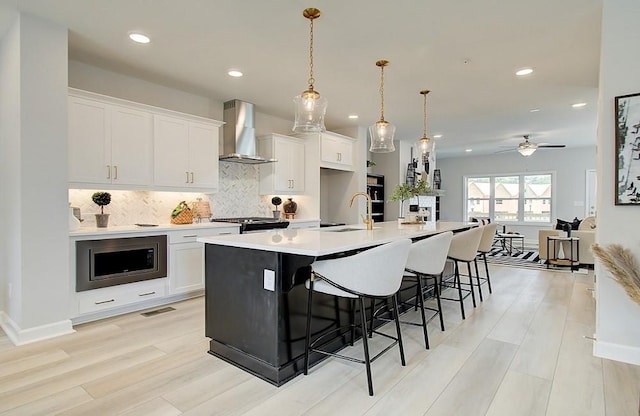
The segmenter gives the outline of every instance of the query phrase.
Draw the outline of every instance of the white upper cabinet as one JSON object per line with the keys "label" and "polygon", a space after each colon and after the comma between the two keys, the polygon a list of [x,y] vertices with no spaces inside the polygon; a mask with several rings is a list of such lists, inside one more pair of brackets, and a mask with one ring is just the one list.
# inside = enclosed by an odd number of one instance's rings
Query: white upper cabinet
{"label": "white upper cabinet", "polygon": [[218,187],[219,125],[215,123],[208,123],[161,115],[154,115],[154,183],[156,187],[178,188],[208,192],[216,191]]}
{"label": "white upper cabinet", "polygon": [[69,130],[68,152],[69,156],[69,181],[79,187],[94,185],[122,185],[138,187],[149,187],[152,183],[152,154],[153,134],[151,114],[128,107],[72,95],[68,98],[69,114],[68,122]]}
{"label": "white upper cabinet", "polygon": [[108,189],[149,189],[208,192],[217,192],[218,184],[219,128],[223,123],[205,118],[177,112],[70,88],[68,103],[69,153],[69,181],[71,187],[87,188],[99,185]]}
{"label": "white upper cabinet", "polygon": [[288,194],[296,194],[304,192],[305,180],[304,164],[305,158],[305,145],[303,140],[293,137],[275,134],[258,138],[258,154],[264,157],[277,159],[277,162],[260,165],[260,193],[264,195],[280,193]]}
{"label": "white upper cabinet", "polygon": [[353,157],[354,153],[353,149],[355,140],[346,136],[331,132],[323,132],[321,135],[321,162],[320,166],[324,168],[328,168],[349,171],[354,171],[354,166]]}

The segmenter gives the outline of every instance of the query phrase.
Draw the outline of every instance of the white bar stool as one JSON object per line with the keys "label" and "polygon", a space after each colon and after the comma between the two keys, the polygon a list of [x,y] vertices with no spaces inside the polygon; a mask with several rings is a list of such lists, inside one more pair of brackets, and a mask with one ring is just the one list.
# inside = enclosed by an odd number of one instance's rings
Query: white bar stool
{"label": "white bar stool", "polygon": [[[473,288],[471,267],[470,263],[475,259],[483,231],[482,227],[475,227],[468,230],[454,234],[452,238],[451,244],[449,249],[448,258],[454,262],[454,282],[450,287],[458,289],[459,299],[441,297],[441,299],[459,301],[461,309],[462,319],[466,319],[464,308],[464,299],[471,294],[473,305],[476,308],[475,294]],[[467,264],[469,283],[462,283],[460,277],[459,262],[463,262]],[[470,289],[462,289],[462,285],[467,285]],[[469,292],[463,296],[462,291]]]}
{"label": "white bar stool", "polygon": [[[448,231],[418,241],[412,244],[410,250],[405,270],[404,278],[414,278],[417,282],[417,286],[416,301],[421,311],[421,317],[426,349],[429,349],[429,343],[427,325],[438,314],[440,319],[441,330],[445,331],[440,295],[440,289],[439,287],[453,236],[453,232]],[[437,309],[424,306],[424,302],[425,292],[428,292],[429,288],[423,285],[423,279],[434,279],[433,289],[437,302]],[[425,309],[434,312],[431,317],[427,320],[425,314]],[[416,323],[401,321],[402,323],[414,325],[421,325]]]}
{"label": "white bar stool", "polygon": [[[307,280],[306,285],[308,289],[308,301],[304,369],[304,375],[308,374],[310,351],[345,359],[356,362],[365,364],[368,383],[369,395],[373,397],[373,388],[370,364],[398,343],[402,366],[406,365],[405,361],[398,317],[398,304],[395,296],[401,285],[403,273],[412,241],[408,239],[402,239],[373,248],[348,257],[317,261],[311,265],[312,271],[311,278]],[[328,331],[311,342],[312,298],[314,292],[359,300],[362,337],[364,352],[364,360],[360,360],[350,357],[325,351],[314,346],[326,336],[341,329],[339,328]],[[370,359],[367,336],[367,328],[365,314],[365,297],[386,299],[392,296],[397,338],[375,331],[375,333],[389,338],[394,341],[374,357]]]}

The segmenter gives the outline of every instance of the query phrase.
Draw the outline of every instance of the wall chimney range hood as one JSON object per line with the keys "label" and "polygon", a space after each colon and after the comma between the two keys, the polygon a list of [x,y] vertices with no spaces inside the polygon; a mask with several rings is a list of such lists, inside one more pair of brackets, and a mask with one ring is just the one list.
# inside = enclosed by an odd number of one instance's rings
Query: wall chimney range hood
{"label": "wall chimney range hood", "polygon": [[223,122],[224,120],[222,150],[219,161],[249,164],[258,164],[276,162],[276,159],[268,159],[258,156],[256,151],[257,147],[255,132],[255,117],[254,104],[235,99],[224,103]]}

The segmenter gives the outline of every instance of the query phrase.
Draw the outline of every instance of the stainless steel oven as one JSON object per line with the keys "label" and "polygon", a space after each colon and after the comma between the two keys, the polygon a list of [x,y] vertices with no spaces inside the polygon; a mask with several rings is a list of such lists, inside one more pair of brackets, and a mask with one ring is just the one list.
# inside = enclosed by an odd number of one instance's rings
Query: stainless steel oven
{"label": "stainless steel oven", "polygon": [[164,277],[167,277],[167,235],[162,235],[126,238],[116,238],[97,240],[85,240],[76,242],[76,292]]}

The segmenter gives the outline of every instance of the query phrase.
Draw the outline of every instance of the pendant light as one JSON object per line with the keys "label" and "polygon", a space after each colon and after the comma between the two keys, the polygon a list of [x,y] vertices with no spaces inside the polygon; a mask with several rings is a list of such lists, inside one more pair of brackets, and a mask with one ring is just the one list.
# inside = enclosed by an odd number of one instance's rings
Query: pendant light
{"label": "pendant light", "polygon": [[315,19],[319,18],[321,14],[319,10],[315,8],[308,8],[303,11],[303,16],[310,20],[309,70],[308,89],[304,91],[299,95],[294,98],[295,110],[295,119],[293,131],[301,133],[306,133],[321,132],[325,130],[324,119],[327,106],[327,100],[323,97],[314,89],[313,66],[313,24]]}
{"label": "pendant light", "polygon": [[431,91],[427,90],[423,90],[419,92],[423,97],[423,137],[417,141],[417,147],[418,151],[421,155],[423,160],[428,158],[429,153],[433,152],[434,144],[433,139],[428,138],[427,133],[427,94]]}
{"label": "pendant light", "polygon": [[392,124],[384,120],[384,67],[388,65],[390,61],[384,60],[378,60],[375,65],[381,68],[381,81],[380,85],[381,107],[381,115],[380,120],[373,125],[369,127],[371,142],[369,151],[375,153],[389,153],[395,151],[394,143],[393,142],[395,131],[395,126]]}

